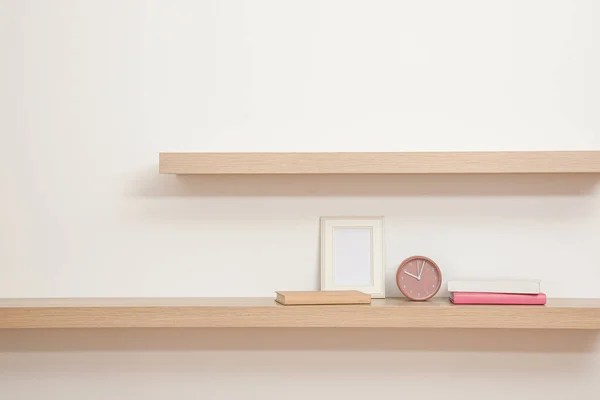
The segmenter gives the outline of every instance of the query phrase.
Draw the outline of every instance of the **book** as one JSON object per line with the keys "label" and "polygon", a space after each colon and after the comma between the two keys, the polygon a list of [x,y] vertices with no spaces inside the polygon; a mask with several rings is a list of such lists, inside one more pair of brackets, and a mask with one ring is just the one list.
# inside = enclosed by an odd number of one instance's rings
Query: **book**
{"label": "book", "polygon": [[351,291],[278,291],[275,301],[283,305],[332,305],[355,304],[371,304],[371,295],[358,291],[349,290]]}
{"label": "book", "polygon": [[501,293],[520,294],[540,294],[540,280],[490,280],[488,281],[448,281],[448,291],[453,292]]}
{"label": "book", "polygon": [[546,295],[542,293],[536,294],[516,294],[494,293],[477,293],[459,292],[457,293],[451,293],[449,299],[453,304],[466,305],[470,304],[507,305],[545,305],[547,300]]}

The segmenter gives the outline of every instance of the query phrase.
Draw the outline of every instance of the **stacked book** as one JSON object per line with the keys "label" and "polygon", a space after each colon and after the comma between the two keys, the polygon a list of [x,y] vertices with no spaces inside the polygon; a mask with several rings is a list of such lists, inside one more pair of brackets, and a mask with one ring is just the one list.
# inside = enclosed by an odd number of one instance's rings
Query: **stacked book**
{"label": "stacked book", "polygon": [[494,280],[490,281],[448,281],[448,289],[450,293],[450,301],[454,304],[464,305],[469,304],[517,305],[546,305],[546,295],[540,291],[540,281],[532,280]]}

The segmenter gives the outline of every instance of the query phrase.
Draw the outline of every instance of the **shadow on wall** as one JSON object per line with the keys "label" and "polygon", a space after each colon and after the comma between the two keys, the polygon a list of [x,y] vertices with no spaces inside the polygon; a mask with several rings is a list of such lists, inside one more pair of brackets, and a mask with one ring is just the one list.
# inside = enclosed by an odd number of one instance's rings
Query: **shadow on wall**
{"label": "shadow on wall", "polygon": [[130,195],[144,197],[171,196],[511,196],[562,195],[567,196],[591,194],[600,179],[600,175],[568,174],[526,174],[512,175],[508,174],[488,175],[159,175],[155,168],[137,174],[128,189]]}
{"label": "shadow on wall", "polygon": [[322,329],[316,328],[294,329],[271,328],[227,329],[102,329],[6,330],[0,331],[0,352],[110,351],[165,351],[232,350],[343,351],[428,351],[473,352],[566,353],[582,353],[593,352],[598,346],[598,333],[594,331],[526,330],[396,329]]}

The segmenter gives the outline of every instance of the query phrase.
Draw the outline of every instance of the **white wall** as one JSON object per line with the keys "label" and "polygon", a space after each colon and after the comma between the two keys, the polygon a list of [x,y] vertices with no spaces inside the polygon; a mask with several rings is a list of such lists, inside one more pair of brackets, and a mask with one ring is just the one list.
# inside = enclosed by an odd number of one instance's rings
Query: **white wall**
{"label": "white wall", "polygon": [[[0,297],[151,296],[272,296],[274,290],[318,288],[318,217],[322,215],[385,215],[389,295],[400,295],[393,282],[396,266],[409,255],[424,254],[438,261],[446,278],[507,276],[540,278],[551,297],[599,297],[600,189],[594,177],[178,177],[157,175],[158,151],[322,151],[537,150],[600,149],[600,3],[593,0],[313,1],[34,1],[0,0]],[[297,399],[341,392],[348,400],[398,396],[405,398],[568,398],[600,391],[600,349],[595,333],[561,332],[361,330],[109,331],[0,332],[0,399],[123,399],[128,398]]]}

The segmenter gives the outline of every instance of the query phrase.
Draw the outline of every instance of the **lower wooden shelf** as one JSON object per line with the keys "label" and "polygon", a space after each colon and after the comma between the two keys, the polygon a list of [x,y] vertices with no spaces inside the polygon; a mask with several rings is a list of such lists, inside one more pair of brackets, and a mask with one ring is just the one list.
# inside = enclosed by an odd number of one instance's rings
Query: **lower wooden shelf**
{"label": "lower wooden shelf", "polygon": [[303,328],[488,328],[515,329],[600,329],[600,299],[549,299],[547,306],[463,306],[450,304],[447,299],[437,299],[423,303],[410,302],[404,299],[373,300],[372,305],[334,306],[281,306],[271,298],[126,298],[122,299],[112,298],[95,299],[73,298],[69,299],[0,299],[0,329],[89,328]]}

